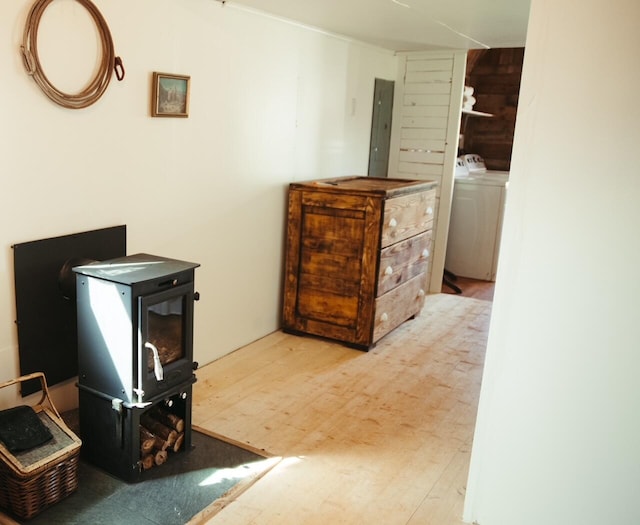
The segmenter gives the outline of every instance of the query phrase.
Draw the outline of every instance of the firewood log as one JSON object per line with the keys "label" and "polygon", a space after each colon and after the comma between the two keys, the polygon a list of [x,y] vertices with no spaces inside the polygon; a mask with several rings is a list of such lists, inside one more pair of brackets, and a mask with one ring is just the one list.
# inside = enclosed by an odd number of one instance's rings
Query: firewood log
{"label": "firewood log", "polygon": [[166,426],[171,428],[175,430],[179,433],[184,432],[184,428],[185,424],[183,419],[177,415],[170,412],[160,407],[156,407],[149,412],[150,416]]}
{"label": "firewood log", "polygon": [[150,453],[156,445],[156,436],[155,436],[142,426],[140,426],[140,445],[141,453],[143,456]]}
{"label": "firewood log", "polygon": [[141,443],[151,442],[151,448],[145,452],[149,453],[153,451],[153,449],[166,450],[170,446],[165,439],[158,436],[153,433],[147,428],[140,424]]}
{"label": "firewood log", "polygon": [[156,451],[154,457],[154,459],[155,465],[159,466],[166,462],[168,455],[166,450],[162,450],[160,451]]}
{"label": "firewood log", "polygon": [[155,461],[154,454],[146,454],[142,456],[141,461],[142,466],[143,470],[147,470],[153,467],[155,463]]}
{"label": "firewood log", "polygon": [[172,448],[173,452],[178,452],[181,448],[183,444],[184,440],[184,433],[179,433],[179,434]]}
{"label": "firewood log", "polygon": [[174,444],[178,434],[175,430],[170,428],[156,420],[146,414],[141,417],[141,424],[153,434],[167,442],[167,447],[172,447]]}

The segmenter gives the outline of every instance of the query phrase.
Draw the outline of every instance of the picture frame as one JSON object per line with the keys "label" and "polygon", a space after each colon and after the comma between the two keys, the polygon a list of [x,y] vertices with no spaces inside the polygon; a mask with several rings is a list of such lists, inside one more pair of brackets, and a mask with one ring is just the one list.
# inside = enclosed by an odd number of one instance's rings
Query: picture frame
{"label": "picture frame", "polygon": [[153,72],[152,87],[152,100],[151,113],[152,117],[180,117],[185,118],[189,116],[190,76]]}

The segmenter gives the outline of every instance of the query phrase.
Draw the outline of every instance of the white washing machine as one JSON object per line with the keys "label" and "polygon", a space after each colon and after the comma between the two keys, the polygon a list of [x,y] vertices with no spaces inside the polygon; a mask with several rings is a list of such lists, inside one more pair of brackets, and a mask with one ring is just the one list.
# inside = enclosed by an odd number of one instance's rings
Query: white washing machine
{"label": "white washing machine", "polygon": [[455,181],[445,264],[447,270],[458,276],[488,281],[495,281],[499,251],[505,200],[509,176],[509,172],[487,170],[483,159],[477,155],[465,155],[457,160]]}

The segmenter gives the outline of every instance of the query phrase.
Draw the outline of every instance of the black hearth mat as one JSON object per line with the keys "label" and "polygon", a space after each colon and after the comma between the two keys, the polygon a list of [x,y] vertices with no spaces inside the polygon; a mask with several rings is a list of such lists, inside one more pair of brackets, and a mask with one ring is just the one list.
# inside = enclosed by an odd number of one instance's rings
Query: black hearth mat
{"label": "black hearth mat", "polygon": [[0,411],[0,439],[8,450],[12,453],[28,450],[41,445],[52,439],[52,435],[48,428],[44,425],[31,406],[19,406]]}
{"label": "black hearth mat", "polygon": [[268,458],[195,430],[192,433],[192,449],[172,454],[165,463],[146,472],[142,481],[130,484],[120,480],[81,459],[78,468],[78,489],[73,494],[50,507],[28,521],[28,525],[72,525],[76,524],[109,525],[183,525],[198,515],[212,516],[204,511],[218,500],[255,481],[275,464],[277,458]]}

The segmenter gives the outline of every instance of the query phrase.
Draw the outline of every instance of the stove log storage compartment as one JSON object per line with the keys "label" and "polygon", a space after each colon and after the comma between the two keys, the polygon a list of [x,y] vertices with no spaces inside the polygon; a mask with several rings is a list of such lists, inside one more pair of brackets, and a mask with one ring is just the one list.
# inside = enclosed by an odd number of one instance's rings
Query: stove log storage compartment
{"label": "stove log storage compartment", "polygon": [[144,254],[138,254],[75,267],[78,327],[78,376],[80,433],[83,440],[82,455],[89,461],[125,481],[133,482],[141,479],[143,467],[140,435],[142,422],[158,411],[168,412],[184,422],[184,433],[181,437],[181,450],[188,450],[191,445],[192,384],[196,381],[194,371],[198,366],[193,360],[193,303],[199,298],[194,289],[194,271],[198,264]]}

